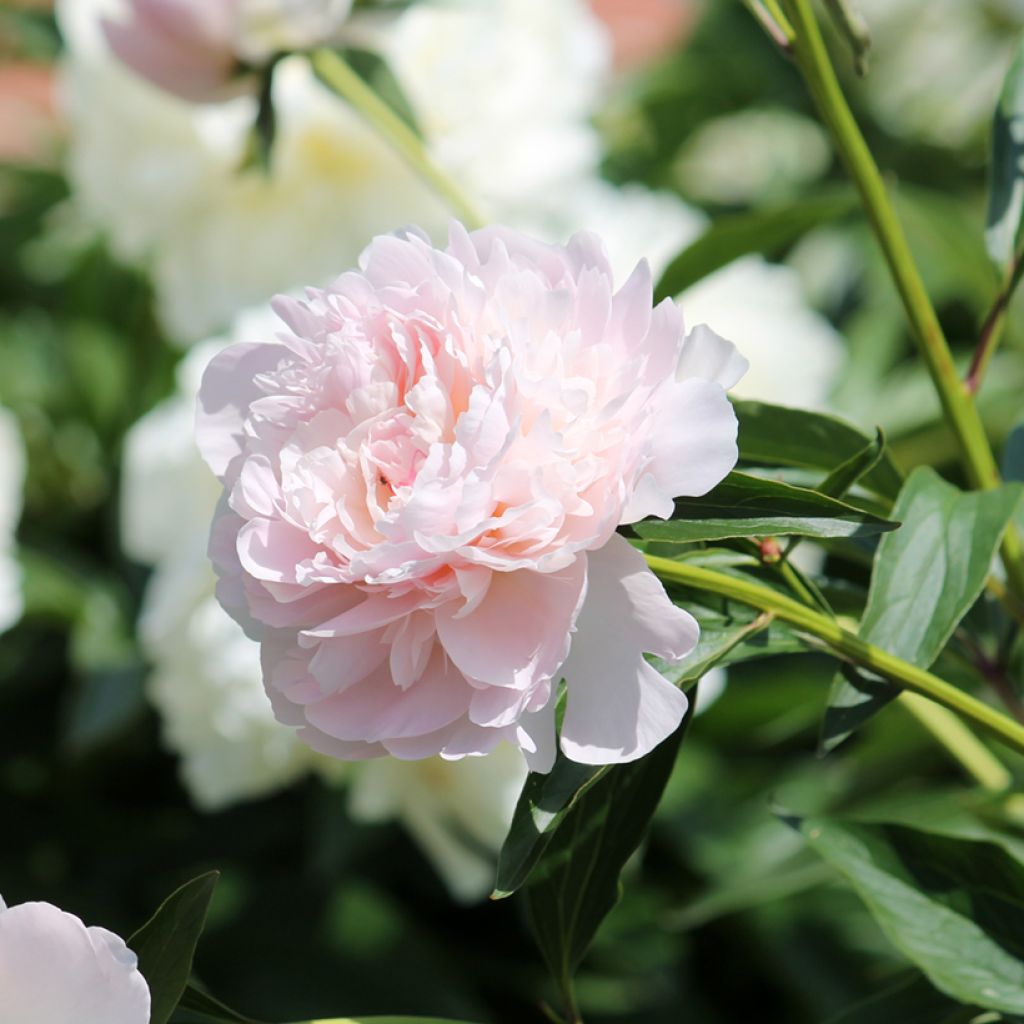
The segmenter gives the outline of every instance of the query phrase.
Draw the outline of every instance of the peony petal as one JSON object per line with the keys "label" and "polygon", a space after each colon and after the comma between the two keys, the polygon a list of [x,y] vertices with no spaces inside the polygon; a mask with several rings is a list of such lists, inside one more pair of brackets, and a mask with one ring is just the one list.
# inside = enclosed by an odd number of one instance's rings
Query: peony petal
{"label": "peony petal", "polygon": [[688,703],[684,694],[653,669],[643,658],[645,651],[673,661],[684,656],[695,647],[700,630],[691,615],[673,605],[639,552],[617,535],[602,548],[589,554],[587,598],[579,617],[570,655],[562,669],[567,684],[567,700],[561,735],[561,748],[570,759],[589,764],[621,763],[639,759],[670,735],[680,723]]}
{"label": "peony petal", "polygon": [[197,403],[196,436],[200,451],[209,466],[218,477],[226,480],[233,462],[243,450],[245,441],[244,425],[252,402],[263,395],[255,379],[257,375],[274,369],[290,354],[284,346],[273,344],[246,343],[231,346],[216,355],[204,372]]}
{"label": "peony petal", "polygon": [[466,714],[473,691],[464,678],[451,664],[439,647],[435,647],[431,660],[418,682],[405,690],[394,685],[386,666],[352,687],[306,708],[305,712],[308,723],[340,740],[358,740],[373,743],[393,738],[415,737],[437,730]]}
{"label": "peony petal", "polygon": [[692,378],[671,385],[661,408],[654,428],[651,449],[652,459],[644,478],[640,480],[619,522],[624,524],[635,522],[647,514],[667,518],[672,514],[671,499],[677,496],[697,496],[707,493],[730,472],[739,457],[736,439],[738,427],[735,413],[720,385],[703,379]]}
{"label": "peony petal", "polygon": [[438,635],[447,654],[467,677],[491,684],[521,689],[535,686],[555,673],[568,652],[570,635],[584,594],[586,574],[585,558],[576,558],[565,570],[544,574],[528,570],[494,574],[487,594],[475,609],[460,617],[461,605],[453,601],[436,611]]}
{"label": "peony petal", "polygon": [[148,1024],[150,1009],[150,992],[136,965],[136,957],[119,937],[101,928],[88,928],[76,917],[44,902],[19,904],[0,913],[0,1024],[45,1024],[49,1022],[96,1021],[105,1024]]}
{"label": "peony petal", "polygon": [[726,389],[734,387],[749,368],[749,361],[741,354],[733,343],[721,337],[706,324],[695,325],[686,337],[679,358],[675,379],[682,381],[693,378],[699,378],[716,382]]}

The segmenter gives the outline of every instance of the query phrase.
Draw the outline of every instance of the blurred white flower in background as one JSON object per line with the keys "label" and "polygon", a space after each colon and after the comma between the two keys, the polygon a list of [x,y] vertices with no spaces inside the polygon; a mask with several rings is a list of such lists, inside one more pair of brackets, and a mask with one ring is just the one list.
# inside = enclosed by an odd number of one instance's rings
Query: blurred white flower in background
{"label": "blurred white flower in background", "polygon": [[[117,7],[117,0],[60,0],[57,10],[67,46],[62,93],[70,122],[68,168],[76,202],[88,221],[107,234],[118,257],[150,267],[163,320],[172,336],[190,343],[226,326],[235,312],[303,283],[325,282],[354,261],[370,237],[413,221],[442,235],[449,215],[431,193],[357,115],[318,83],[303,56],[283,60],[275,71],[273,93],[277,124],[272,173],[243,168],[257,101],[248,95],[218,104],[193,105],[153,87],[118,62],[104,41],[101,20]],[[433,156],[488,210],[506,221],[513,210],[530,206],[537,194],[589,171],[599,157],[598,137],[586,118],[596,105],[610,51],[604,33],[582,0],[489,0],[485,3],[462,1],[443,5],[416,4],[383,25],[365,28],[382,48],[426,131]]]}
{"label": "blurred white flower in background", "polygon": [[196,805],[209,812],[277,791],[310,771],[350,786],[350,811],[360,821],[398,820],[421,846],[456,899],[471,900],[485,895],[493,878],[495,856],[506,832],[527,769],[518,751],[502,748],[487,757],[451,763],[438,758],[414,762],[373,761],[353,767],[314,753],[296,738],[294,730],[277,722],[263,688],[258,647],[222,609],[214,596],[215,578],[206,555],[207,538],[220,487],[200,457],[193,438],[195,396],[205,364],[229,341],[266,339],[282,327],[268,307],[241,314],[231,338],[216,339],[193,349],[179,365],[177,393],[137,422],[126,436],[122,471],[121,526],[123,548],[132,558],[155,567],[146,590],[139,623],[140,642],[153,667],[146,690],[161,719],[164,743],[179,756],[182,781]]}
{"label": "blurred white flower in background", "polygon": [[21,515],[23,482],[25,473],[25,455],[21,437],[14,415],[0,407],[0,632],[12,626],[20,617],[22,611],[21,572],[15,556],[15,532]]}
{"label": "blurred white flower in background", "polygon": [[880,121],[894,134],[908,134],[931,144],[954,147],[985,138],[998,94],[1024,24],[1024,1],[1014,0],[857,0],[856,6],[868,22],[872,39],[868,74],[861,87]]}

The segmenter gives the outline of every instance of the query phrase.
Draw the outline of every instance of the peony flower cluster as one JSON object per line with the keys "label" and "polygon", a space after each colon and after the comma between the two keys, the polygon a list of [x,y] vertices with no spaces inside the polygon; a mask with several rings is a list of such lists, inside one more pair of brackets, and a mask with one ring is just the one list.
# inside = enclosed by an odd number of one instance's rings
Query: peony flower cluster
{"label": "peony flower cluster", "polygon": [[123,63],[156,86],[189,101],[222,101],[236,91],[246,68],[263,65],[280,52],[301,49],[328,40],[347,16],[352,0],[129,0],[128,9],[105,19],[103,25],[110,48]]}
{"label": "peony flower cluster", "polygon": [[150,991],[138,968],[136,956],[116,934],[99,927],[86,927],[80,919],[46,902],[30,902],[8,908],[0,898],[0,1024],[148,1024],[150,1017]]}
{"label": "peony flower cluster", "polygon": [[669,300],[652,310],[650,272],[642,262],[619,291],[599,239],[582,233],[560,248],[501,227],[468,234],[457,223],[443,252],[418,233],[376,238],[354,270],[302,302],[281,298],[276,309],[291,330],[274,343],[232,346],[212,360],[200,389],[198,439],[205,458],[226,487],[209,542],[222,602],[261,643],[265,686],[277,714],[315,749],[342,759],[480,755],[506,741],[522,749],[534,770],[548,771],[555,754],[555,707],[562,678],[568,692],[560,738],[564,754],[583,763],[625,762],[642,756],[679,726],[686,697],[647,663],[645,652],[675,661],[694,648],[699,630],[691,615],[673,605],[641,557],[615,530],[648,515],[670,516],[675,496],[704,494],[736,461],[736,421],[724,392],[747,368],[735,348],[702,325],[686,335],[679,309]]}

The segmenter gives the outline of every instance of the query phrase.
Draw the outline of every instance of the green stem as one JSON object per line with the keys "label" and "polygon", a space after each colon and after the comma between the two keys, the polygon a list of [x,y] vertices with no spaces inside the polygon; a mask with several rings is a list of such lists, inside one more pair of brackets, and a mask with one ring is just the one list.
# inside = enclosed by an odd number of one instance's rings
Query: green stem
{"label": "green stem", "polygon": [[[910,251],[909,244],[886,191],[882,177],[843,94],[809,0],[783,0],[794,32],[791,44],[794,56],[821,116],[832,135],[839,154],[857,188],[868,217],[879,242],[959,449],[965,470],[974,488],[995,489],[1001,483],[998,467],[975,404],[958,376],[949,346]],[[1018,596],[1024,595],[1024,555],[1019,534],[1011,528],[1006,534],[1001,551],[1011,587]]]}
{"label": "green stem", "polygon": [[1024,753],[1024,726],[931,673],[862,640],[827,616],[808,608],[791,598],[761,584],[683,562],[647,555],[647,563],[660,578],[739,601],[749,606],[774,613],[777,618],[816,638],[838,656],[867,668],[903,687],[957,713],[1019,753]]}
{"label": "green stem", "polygon": [[1011,787],[1013,780],[1009,772],[965,725],[962,721],[946,709],[915,693],[903,692],[898,699],[902,707],[943,745],[983,789],[996,793],[1005,792]]}
{"label": "green stem", "polygon": [[314,52],[310,58],[314,70],[320,79],[351,105],[394,149],[423,180],[428,183],[468,228],[480,228],[485,222],[482,215],[451,177],[432,160],[420,138],[352,69],[334,50],[322,49]]}

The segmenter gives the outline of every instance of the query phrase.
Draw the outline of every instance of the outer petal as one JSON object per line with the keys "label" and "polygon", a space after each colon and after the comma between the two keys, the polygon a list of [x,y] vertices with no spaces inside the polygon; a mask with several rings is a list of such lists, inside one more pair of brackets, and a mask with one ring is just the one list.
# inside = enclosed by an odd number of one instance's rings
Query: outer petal
{"label": "outer petal", "polygon": [[264,395],[253,378],[276,367],[280,361],[290,355],[287,348],[278,344],[245,343],[228,347],[214,358],[204,372],[198,398],[196,422],[196,438],[201,454],[215,474],[223,479],[228,475],[229,466],[243,449],[244,425],[250,404]]}
{"label": "outer petal", "polygon": [[136,965],[136,957],[119,937],[101,928],[88,928],[76,917],[46,903],[25,903],[0,912],[0,1024],[62,1024],[73,1021],[102,1021],[106,1024],[148,1024],[150,1009],[150,992]]}
{"label": "outer petal", "polygon": [[545,574],[527,570],[494,574],[485,597],[473,611],[458,618],[462,603],[453,602],[436,612],[438,634],[446,652],[460,670],[473,679],[494,685],[528,689],[551,677],[567,655],[571,631],[583,597],[586,575],[585,559],[578,558],[564,570]]}
{"label": "outer petal", "polygon": [[579,617],[571,651],[562,671],[567,683],[567,701],[561,736],[561,748],[570,759],[589,764],[622,763],[642,757],[674,731],[681,721],[687,705],[686,696],[651,667],[642,657],[645,651],[673,661],[684,656],[695,647],[700,630],[692,616],[673,605],[639,553],[617,534],[602,548],[588,555],[588,595]]}
{"label": "outer petal", "polygon": [[692,378],[668,385],[653,429],[652,458],[647,474],[639,482],[622,516],[621,523],[631,523],[651,514],[666,517],[671,513],[671,499],[677,496],[703,495],[724,478],[736,463],[738,455],[736,440],[738,426],[735,414],[721,385],[704,379]]}
{"label": "outer petal", "polygon": [[680,381],[692,378],[698,378],[715,381],[726,389],[734,387],[750,367],[749,361],[742,355],[734,344],[717,334],[706,324],[701,323],[695,326],[687,335],[680,353],[675,378]]}

